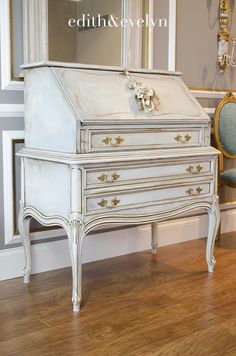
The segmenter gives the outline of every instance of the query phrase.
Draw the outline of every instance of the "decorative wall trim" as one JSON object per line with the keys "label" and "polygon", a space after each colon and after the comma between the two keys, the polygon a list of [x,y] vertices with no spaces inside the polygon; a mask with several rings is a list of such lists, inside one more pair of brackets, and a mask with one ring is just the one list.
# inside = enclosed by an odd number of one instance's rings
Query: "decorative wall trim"
{"label": "decorative wall trim", "polygon": [[[13,162],[14,158],[13,145],[14,140],[24,140],[24,130],[18,130],[16,131],[3,131],[2,134],[3,156],[3,180],[4,202],[4,217],[5,239],[5,245],[18,244],[20,241],[19,235],[15,235],[14,222],[14,185]],[[41,231],[32,233],[31,236],[33,240],[37,240],[46,239],[53,237],[58,237],[65,236],[65,232],[61,229],[52,229],[54,230]]]}
{"label": "decorative wall trim", "polygon": [[191,91],[195,97],[200,98],[204,98],[219,99],[224,97],[229,91],[221,91],[207,90],[201,90],[191,89]]}
{"label": "decorative wall trim", "polygon": [[214,106],[213,108],[204,108],[204,109],[208,115],[212,115],[210,116],[214,115],[215,111],[215,110]]}
{"label": "decorative wall trim", "polygon": [[24,90],[24,83],[21,81],[12,80],[11,75],[11,36],[10,15],[10,0],[0,0],[0,31],[1,35],[0,39],[1,53],[1,90]]}
{"label": "decorative wall trim", "polygon": [[5,238],[5,245],[9,244],[14,238],[14,205],[13,182],[13,143],[12,145],[14,139],[24,139],[24,131],[19,130],[17,131],[2,131],[3,159],[3,181],[4,203],[4,216]]}
{"label": "decorative wall trim", "polygon": [[24,104],[0,104],[0,118],[15,117],[24,117]]}
{"label": "decorative wall trim", "polygon": [[177,0],[169,0],[169,26],[168,45],[168,70],[171,71],[175,71],[176,69],[176,31],[177,11]]}
{"label": "decorative wall trim", "polygon": [[23,4],[24,22],[24,27],[23,31],[24,35],[24,55],[25,63],[29,63],[41,61],[45,61],[49,60],[48,27],[48,0],[24,0]]}
{"label": "decorative wall trim", "polygon": [[[142,42],[142,28],[139,29],[135,28],[135,29],[130,26],[122,28],[122,38],[121,61],[121,66],[125,68],[137,68],[141,67]],[[140,18],[142,14],[142,0],[122,0],[122,18],[130,18],[131,16],[135,18]]]}
{"label": "decorative wall trim", "polygon": [[[83,262],[85,263],[142,251],[150,249],[150,259],[151,257],[151,250],[150,246],[151,238],[151,225],[145,225],[143,226],[135,227],[96,234],[91,234],[84,239],[83,252]],[[158,242],[158,247],[205,237],[207,234],[207,215],[200,215],[159,223],[158,227],[159,231]],[[32,247],[33,273],[38,273],[46,271],[58,269],[70,266],[70,261],[67,238],[62,240],[34,245]],[[23,249],[20,247],[4,250],[0,250],[0,262],[1,266],[0,273],[0,280],[9,279],[22,276],[22,270],[24,263]],[[224,233],[236,230],[236,210],[232,210],[224,211],[222,215],[222,231]]]}
{"label": "decorative wall trim", "polygon": [[[148,69],[151,70],[153,69],[154,53],[153,49],[154,43],[154,31],[153,27],[152,27],[148,29]],[[149,0],[149,19],[152,19],[154,16],[154,0]]]}

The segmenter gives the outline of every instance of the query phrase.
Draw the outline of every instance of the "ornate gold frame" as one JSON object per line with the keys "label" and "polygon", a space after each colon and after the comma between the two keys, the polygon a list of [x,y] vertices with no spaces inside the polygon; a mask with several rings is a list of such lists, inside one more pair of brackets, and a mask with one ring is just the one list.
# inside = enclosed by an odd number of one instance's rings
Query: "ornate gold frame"
{"label": "ornate gold frame", "polygon": [[236,154],[231,154],[224,149],[220,140],[219,129],[219,120],[221,111],[225,104],[229,103],[233,103],[236,104],[236,99],[232,93],[233,92],[230,92],[226,94],[226,95],[217,105],[213,120],[213,128],[214,126],[213,134],[217,148],[218,149],[221,151],[226,158],[235,159],[236,159]]}
{"label": "ornate gold frame", "polygon": [[[216,147],[221,153],[219,157],[219,173],[223,172],[224,170],[224,157],[231,159],[236,159],[236,154],[231,154],[225,150],[221,142],[219,132],[219,120],[221,111],[225,104],[229,103],[233,103],[236,104],[236,99],[232,93],[233,92],[230,92],[226,94],[226,95],[217,105],[213,120],[213,135]],[[236,184],[227,183],[226,185],[233,188],[236,188]],[[219,182],[220,185],[222,185],[222,182]]]}

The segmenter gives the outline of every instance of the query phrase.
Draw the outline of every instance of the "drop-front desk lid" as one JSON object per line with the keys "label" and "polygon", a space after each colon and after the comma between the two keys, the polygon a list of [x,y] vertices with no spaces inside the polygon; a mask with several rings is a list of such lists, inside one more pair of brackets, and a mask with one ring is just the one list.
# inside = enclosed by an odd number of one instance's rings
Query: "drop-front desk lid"
{"label": "drop-front desk lid", "polygon": [[[128,120],[133,123],[142,121],[147,119],[155,121],[164,119],[203,122],[208,122],[209,118],[200,105],[191,93],[180,77],[181,73],[164,71],[128,69],[127,71],[119,67],[110,67],[90,65],[70,64],[55,62],[41,62],[22,66],[25,70],[28,81],[37,74],[37,80],[38,85],[49,79],[52,92],[59,87],[61,95],[65,97],[67,102],[74,113],[75,118],[85,124],[93,122],[107,121],[107,123]],[[147,96],[142,92],[146,90]],[[42,94],[45,92],[42,86]],[[150,109],[154,105],[155,109]],[[140,95],[138,100],[137,95]]]}

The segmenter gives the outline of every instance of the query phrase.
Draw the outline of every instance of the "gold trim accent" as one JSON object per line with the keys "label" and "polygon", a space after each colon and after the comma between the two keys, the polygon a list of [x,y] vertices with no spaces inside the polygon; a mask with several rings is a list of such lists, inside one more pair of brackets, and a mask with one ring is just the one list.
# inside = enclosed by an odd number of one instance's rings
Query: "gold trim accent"
{"label": "gold trim accent", "polygon": [[111,205],[108,205],[108,201],[106,199],[102,199],[100,202],[96,203],[103,208],[106,207],[104,208],[112,209],[117,207],[117,206],[120,202],[121,201],[116,198],[115,198],[111,200]]}
{"label": "gold trim accent", "polygon": [[116,173],[114,173],[110,176],[113,178],[109,180],[108,177],[108,175],[104,174],[100,175],[102,176],[97,177],[98,180],[104,183],[112,184],[116,182],[120,177],[120,175],[115,172]]}
{"label": "gold trim accent", "polygon": [[194,169],[194,167],[193,166],[189,166],[186,170],[187,172],[192,173],[193,173]]}
{"label": "gold trim accent", "polygon": [[186,192],[188,195],[192,195],[193,193],[193,189],[192,188],[188,188],[190,189],[186,190]]}
{"label": "gold trim accent", "polygon": [[200,165],[199,164],[196,168],[198,174],[199,173],[203,171],[203,167]]}
{"label": "gold trim accent", "polygon": [[196,190],[197,194],[199,194],[204,190],[202,188],[198,187]]}
{"label": "gold trim accent", "polygon": [[186,193],[191,196],[196,196],[200,195],[203,190],[201,187],[197,187],[199,188],[196,188],[196,193],[194,193],[194,189],[192,188],[188,188],[190,189],[186,190]]}
{"label": "gold trim accent", "polygon": [[179,134],[175,137],[175,139],[177,142],[181,142],[181,143],[185,144],[189,142],[191,140],[192,136],[188,134],[185,135],[183,139],[183,136]]}
{"label": "gold trim accent", "polygon": [[194,166],[190,166],[185,170],[188,172],[194,174],[198,174],[202,172],[203,171],[203,167],[200,165],[199,165],[195,167],[195,172],[194,170]]}
{"label": "gold trim accent", "polygon": [[[214,126],[213,135],[215,142],[217,150],[218,148],[226,158],[234,159],[236,158],[236,154],[232,154],[226,151],[222,144],[220,139],[219,128],[219,123],[220,115],[221,111],[225,104],[229,103],[233,103],[236,104],[236,99],[232,93],[232,92],[228,93],[227,93],[225,97],[219,102],[216,108],[213,120],[213,128]],[[220,168],[223,169],[225,168],[221,166]],[[223,171],[222,169],[221,172]]]}
{"label": "gold trim accent", "polygon": [[106,136],[102,141],[102,143],[106,144],[104,145],[109,145],[113,147],[117,147],[118,146],[123,142],[124,142],[124,138],[123,138],[120,136],[115,137],[115,143],[112,142],[112,137]]}
{"label": "gold trim accent", "polygon": [[[215,143],[216,148],[221,151],[218,161],[218,195],[220,195],[220,191],[223,185],[227,186],[231,188],[236,188],[236,184],[229,183],[220,179],[220,173],[224,171],[224,157],[231,159],[235,159],[236,158],[236,154],[231,154],[226,151],[225,150],[222,145],[220,140],[219,129],[219,123],[220,113],[225,104],[229,103],[231,102],[236,104],[236,99],[233,94],[234,93],[230,92],[226,94],[226,95],[218,104],[216,108],[213,120],[213,135]],[[236,201],[234,200],[227,200],[219,202],[222,204],[227,203],[236,203]]]}

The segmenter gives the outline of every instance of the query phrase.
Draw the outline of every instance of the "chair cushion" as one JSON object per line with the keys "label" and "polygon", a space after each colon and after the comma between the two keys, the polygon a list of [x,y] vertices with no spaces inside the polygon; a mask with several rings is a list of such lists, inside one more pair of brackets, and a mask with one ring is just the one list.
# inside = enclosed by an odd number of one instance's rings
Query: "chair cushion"
{"label": "chair cushion", "polygon": [[224,148],[228,153],[233,155],[236,154],[236,103],[226,103],[223,107],[220,113],[219,124],[219,130],[220,140]]}
{"label": "chair cushion", "polygon": [[220,173],[220,177],[221,181],[227,185],[228,184],[236,184],[236,168],[232,168],[234,169],[230,169],[223,171],[225,172]]}

